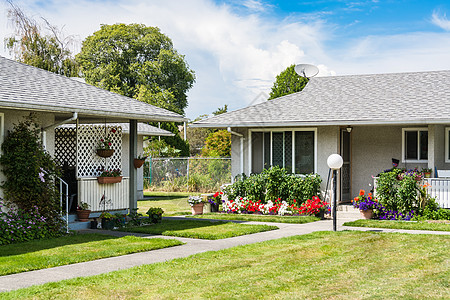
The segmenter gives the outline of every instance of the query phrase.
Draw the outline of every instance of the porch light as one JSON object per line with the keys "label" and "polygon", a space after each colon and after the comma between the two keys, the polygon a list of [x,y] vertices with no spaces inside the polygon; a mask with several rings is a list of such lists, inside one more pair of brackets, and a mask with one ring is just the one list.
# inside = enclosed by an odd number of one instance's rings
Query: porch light
{"label": "porch light", "polygon": [[336,182],[337,170],[341,168],[343,164],[343,160],[341,156],[337,154],[332,154],[327,158],[327,163],[330,169],[333,170],[333,205],[332,209],[333,219],[333,231],[337,231],[337,215],[336,213],[337,209],[336,192],[337,194]]}
{"label": "porch light", "polygon": [[350,133],[351,133],[352,129],[351,125],[350,127],[349,125],[346,129],[347,132]]}

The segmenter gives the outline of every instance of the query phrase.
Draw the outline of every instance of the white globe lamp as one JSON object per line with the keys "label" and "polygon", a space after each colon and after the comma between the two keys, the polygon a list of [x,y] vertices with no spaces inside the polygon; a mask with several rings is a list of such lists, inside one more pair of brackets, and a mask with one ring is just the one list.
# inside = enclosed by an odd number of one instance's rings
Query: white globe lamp
{"label": "white globe lamp", "polygon": [[338,154],[332,154],[328,157],[327,162],[327,164],[332,171],[333,169],[333,201],[332,205],[333,223],[333,231],[337,231],[337,201],[336,197],[337,192],[336,183],[337,183],[336,176],[337,170],[341,168],[343,164],[343,161],[342,157]]}
{"label": "white globe lamp", "polygon": [[341,168],[343,164],[343,160],[341,156],[338,154],[332,154],[328,157],[327,162],[327,164],[329,168],[333,170],[337,170]]}

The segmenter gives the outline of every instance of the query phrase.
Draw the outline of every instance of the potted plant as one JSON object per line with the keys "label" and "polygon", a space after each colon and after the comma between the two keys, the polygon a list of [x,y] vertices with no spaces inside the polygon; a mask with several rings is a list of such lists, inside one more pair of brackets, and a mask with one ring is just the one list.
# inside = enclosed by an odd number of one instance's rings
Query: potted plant
{"label": "potted plant", "polygon": [[422,174],[423,173],[425,178],[431,178],[432,169],[428,168],[423,168],[422,170]]}
{"label": "potted plant", "polygon": [[149,221],[152,223],[160,223],[162,220],[162,215],[164,212],[162,208],[150,207],[146,214],[149,216]]}
{"label": "potted plant", "polygon": [[76,209],[77,216],[80,222],[84,222],[88,221],[90,214],[91,210],[89,210],[90,206],[88,203],[84,202],[81,201],[79,205],[77,207],[77,211]]}
{"label": "potted plant", "polygon": [[359,195],[352,200],[353,206],[358,209],[360,210],[361,217],[364,219],[372,219],[373,215],[373,210],[377,208],[378,208],[378,202],[375,198],[374,200],[372,194],[370,193],[366,196],[364,190],[360,190],[360,191]]}
{"label": "potted plant", "polygon": [[100,184],[104,184],[117,183],[121,182],[123,177],[121,176],[122,172],[120,169],[108,170],[101,167],[99,170],[101,171],[100,175],[97,178],[98,183]]}
{"label": "potted plant", "polygon": [[190,204],[192,211],[192,215],[198,215],[203,214],[203,207],[204,205],[202,197],[198,196],[189,196],[188,201],[189,205]]}
{"label": "potted plant", "polygon": [[218,212],[219,210],[219,205],[220,205],[222,201],[222,197],[223,193],[221,192],[216,192],[214,195],[208,198],[208,202],[210,203],[211,207],[211,212]]}
{"label": "potted plant", "polygon": [[144,164],[147,157],[148,156],[140,155],[138,157],[134,159],[134,166],[136,169],[142,167],[143,163]]}
{"label": "potted plant", "polygon": [[114,152],[114,149],[112,149],[112,143],[110,138],[108,137],[104,138],[101,138],[97,146],[96,151],[96,152],[98,156],[106,158],[112,156]]}
{"label": "potted plant", "polygon": [[102,229],[108,230],[112,230],[114,228],[115,222],[115,216],[108,212],[102,212],[100,216],[101,220]]}

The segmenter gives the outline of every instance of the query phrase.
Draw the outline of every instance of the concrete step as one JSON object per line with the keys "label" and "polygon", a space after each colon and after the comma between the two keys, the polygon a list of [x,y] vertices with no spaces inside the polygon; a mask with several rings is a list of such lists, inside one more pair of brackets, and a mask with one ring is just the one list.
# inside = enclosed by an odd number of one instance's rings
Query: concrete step
{"label": "concrete step", "polygon": [[346,212],[355,212],[359,213],[359,210],[352,206],[354,205],[350,204],[342,204],[337,206],[337,211]]}
{"label": "concrete step", "polygon": [[84,222],[75,221],[73,222],[69,222],[69,230],[78,230],[89,229],[90,227],[90,221]]}

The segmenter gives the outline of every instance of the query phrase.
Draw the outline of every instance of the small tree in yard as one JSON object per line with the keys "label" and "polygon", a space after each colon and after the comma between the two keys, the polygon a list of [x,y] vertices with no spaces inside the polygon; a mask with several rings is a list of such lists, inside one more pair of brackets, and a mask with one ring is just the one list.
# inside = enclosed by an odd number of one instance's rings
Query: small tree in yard
{"label": "small tree in yard", "polygon": [[202,151],[202,156],[210,156],[231,157],[231,135],[228,131],[224,130],[220,130],[210,134],[206,140],[205,146]]}
{"label": "small tree in yard", "polygon": [[35,123],[34,119],[31,115],[15,125],[12,131],[9,132],[2,145],[3,154],[0,158],[0,163],[6,179],[2,186],[4,190],[5,201],[10,205],[26,212],[32,212],[37,208],[40,214],[45,217],[49,232],[59,232],[61,228],[61,220],[59,216],[59,193],[55,184],[55,176],[59,175],[59,169],[49,153],[45,151],[40,140],[40,126]]}

